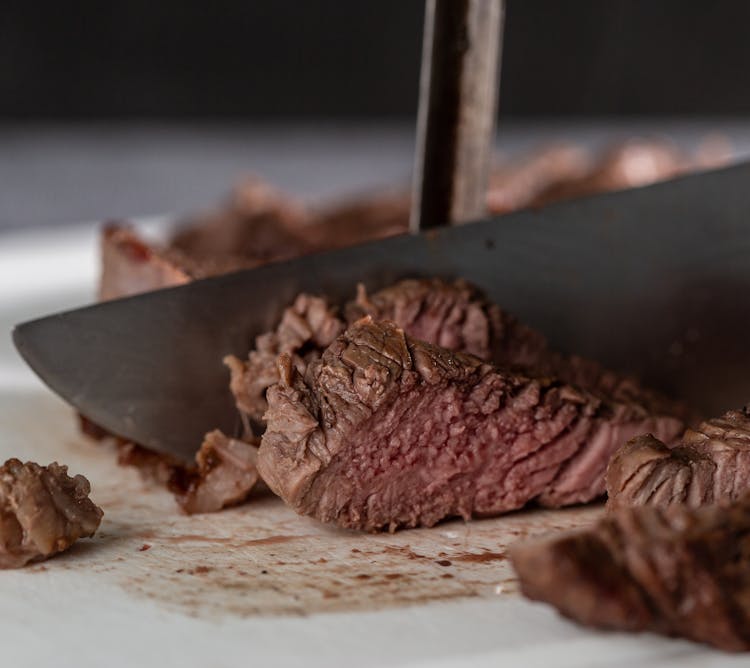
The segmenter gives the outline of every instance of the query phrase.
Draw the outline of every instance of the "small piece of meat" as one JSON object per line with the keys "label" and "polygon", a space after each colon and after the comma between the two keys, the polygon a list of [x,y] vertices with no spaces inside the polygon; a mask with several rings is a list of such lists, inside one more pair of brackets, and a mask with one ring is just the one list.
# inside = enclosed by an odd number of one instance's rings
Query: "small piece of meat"
{"label": "small piece of meat", "polygon": [[740,410],[730,411],[719,417],[703,422],[694,429],[688,429],[677,444],[670,447],[650,434],[639,436],[626,444],[612,457],[607,474],[607,485],[610,507],[649,505],[662,506],[677,504],[695,506],[733,502],[750,491],[750,406]]}
{"label": "small piece of meat", "polygon": [[620,508],[587,530],[514,545],[509,553],[526,597],[551,604],[567,617],[589,626],[635,632],[648,631],[683,637],[730,651],[750,651],[750,497],[745,498],[729,507],[710,506],[694,509],[679,505],[664,509],[652,507]]}
{"label": "small piece of meat", "polygon": [[495,515],[521,507],[534,500],[543,505],[553,507],[589,501],[604,493],[604,472],[611,453],[627,439],[645,431],[656,431],[669,440],[682,430],[681,422],[673,417],[645,415],[627,405],[611,403],[557,381],[528,378],[500,370],[470,355],[456,353],[410,338],[395,324],[364,319],[348,328],[318,359],[308,364],[304,376],[298,372],[287,355],[280,360],[280,382],[268,390],[267,428],[260,447],[258,467],[264,481],[296,511],[347,528],[374,530],[432,525],[445,518]]}
{"label": "small piece of meat", "polygon": [[245,501],[258,480],[256,464],[258,446],[244,441],[229,438],[216,430],[207,434],[201,447],[196,455],[196,467],[174,467],[169,482],[169,487],[182,509],[189,514],[215,512],[227,507],[239,504]]}
{"label": "small piece of meat", "polygon": [[23,463],[17,459],[8,459],[0,469],[0,568],[19,568],[32,561],[43,560],[67,549],[79,538],[92,536],[99,526],[103,513],[89,498],[90,485],[87,479],[80,474],[72,478],[67,475],[67,467],[54,463],[44,467],[32,462]]}
{"label": "small piece of meat", "polygon": [[344,330],[344,323],[337,315],[336,309],[332,307],[326,299],[303,294],[297,297],[293,305],[285,309],[277,330],[256,337],[256,348],[250,352],[246,362],[232,355],[224,357],[224,363],[229,367],[231,375],[230,386],[239,410],[253,422],[260,423],[267,408],[266,389],[278,381],[277,361],[280,354],[290,354],[293,363],[302,373],[309,362],[316,358]]}

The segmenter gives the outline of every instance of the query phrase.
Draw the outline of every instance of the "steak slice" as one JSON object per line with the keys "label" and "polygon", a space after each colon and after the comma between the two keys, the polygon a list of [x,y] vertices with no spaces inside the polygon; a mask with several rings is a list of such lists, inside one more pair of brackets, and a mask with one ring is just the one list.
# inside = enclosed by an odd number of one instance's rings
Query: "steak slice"
{"label": "steak slice", "polygon": [[256,465],[257,455],[257,446],[240,440],[227,438],[221,431],[216,430],[207,434],[201,447],[196,456],[196,468],[174,467],[169,482],[169,487],[182,509],[188,514],[215,512],[224,508],[242,503],[246,499],[258,480]]}
{"label": "steak slice", "polygon": [[565,616],[588,626],[627,631],[648,631],[679,636],[731,651],[750,651],[750,497],[727,507],[711,506],[693,509],[678,504],[665,509],[653,507],[620,508],[587,530],[515,545],[511,549],[511,558],[526,597],[552,604]]}
{"label": "steak slice", "polygon": [[92,536],[99,526],[103,513],[88,497],[90,493],[90,485],[87,479],[80,474],[72,478],[67,475],[67,467],[54,463],[44,467],[32,462],[23,463],[16,459],[8,459],[0,469],[0,568],[19,568],[32,561],[43,560],[69,548],[79,538]]}
{"label": "steak slice", "polygon": [[[688,413],[684,406],[644,387],[631,377],[607,370],[599,363],[574,356],[567,357],[551,349],[544,336],[488,300],[478,288],[460,279],[452,282],[435,278],[431,279],[406,279],[369,296],[363,285],[358,286],[357,298],[344,307],[344,318],[350,325],[365,316],[394,322],[411,337],[455,351],[472,354],[487,362],[528,375],[555,377],[619,402],[632,404],[633,409],[640,406],[644,415],[651,413],[685,417]],[[255,348],[244,362],[235,357],[225,359],[232,372],[231,386],[239,411],[260,425],[266,408],[265,391],[278,380],[276,359],[279,353],[289,353],[300,373],[304,373],[305,364],[319,356],[321,351],[339,334],[344,325],[334,307],[320,298],[301,295],[292,307],[286,310],[277,331],[257,337]]]}
{"label": "steak slice", "polygon": [[682,428],[679,419],[646,415],[628,405],[612,403],[552,379],[534,379],[503,371],[467,354],[456,353],[410,338],[394,324],[365,318],[351,326],[301,375],[287,354],[280,359],[280,382],[268,390],[267,428],[259,452],[258,467],[263,480],[297,512],[349,528],[372,530],[433,525],[444,518],[494,515],[519,508],[532,501],[552,507],[588,501],[604,493],[604,472],[611,453],[628,438],[645,431],[659,432],[665,440],[673,438]]}
{"label": "steak slice", "polygon": [[734,501],[750,491],[750,406],[701,423],[698,427],[686,431],[677,445],[670,447],[650,434],[639,436],[626,444],[612,457],[607,474],[607,485],[610,507],[640,505],[666,506],[674,503],[695,506],[714,503],[719,504]]}

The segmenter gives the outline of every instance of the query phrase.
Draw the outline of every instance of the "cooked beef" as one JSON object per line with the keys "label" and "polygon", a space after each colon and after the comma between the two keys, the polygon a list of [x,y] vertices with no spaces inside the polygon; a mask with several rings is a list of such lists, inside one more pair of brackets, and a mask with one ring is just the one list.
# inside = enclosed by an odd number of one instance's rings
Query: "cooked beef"
{"label": "cooked beef", "polygon": [[116,437],[81,416],[81,429],[97,441],[113,437],[117,452],[118,465],[134,467],[145,481],[168,487],[183,510],[189,514],[212,512],[243,502],[256,484],[258,476],[255,464],[258,443],[229,438],[217,430],[207,434],[197,454],[195,465],[186,465],[167,455],[153,451],[131,442]]}
{"label": "cooked beef", "polygon": [[672,504],[686,504],[690,506],[729,503],[750,492],[750,406],[741,410],[730,411],[719,417],[704,422],[694,429],[687,429],[679,443],[669,447],[651,434],[639,436],[624,445],[612,458],[607,473],[607,485],[610,507],[641,505],[666,506]]}
{"label": "cooked beef", "polygon": [[711,506],[695,509],[679,505],[664,509],[652,507],[620,508],[588,530],[516,545],[511,548],[511,557],[525,596],[554,605],[564,615],[588,626],[629,631],[648,631],[684,637],[730,651],[750,651],[750,497],[728,507]]}
{"label": "cooked beef", "polygon": [[[464,281],[449,282],[433,280],[403,280],[368,297],[363,285],[358,287],[357,299],[345,306],[345,318],[348,323],[355,322],[365,315],[393,321],[415,338],[453,350],[473,354],[485,360],[496,359],[500,362],[529,368],[547,351],[546,342],[542,336],[503,312],[484,297],[479,290]],[[224,359],[231,371],[231,387],[239,410],[256,423],[260,423],[267,406],[265,395],[267,388],[278,381],[277,357],[282,353],[289,353],[296,368],[303,374],[307,363],[316,358],[341,332],[345,326],[336,309],[323,299],[303,294],[284,313],[280,324],[275,331],[257,337],[255,347],[244,362],[232,355]]]}
{"label": "cooked beef", "polygon": [[245,362],[232,355],[225,357],[224,361],[231,371],[230,387],[235,397],[238,409],[256,423],[260,422],[267,408],[266,389],[278,380],[277,360],[280,354],[289,354],[293,363],[302,374],[307,364],[318,357],[323,349],[332,343],[344,328],[344,323],[336,314],[336,310],[323,298],[300,294],[292,305],[285,309],[279,325],[275,331],[257,336],[255,346]]}
{"label": "cooked beef", "polygon": [[[405,279],[370,296],[360,284],[356,299],[344,307],[345,321],[351,324],[367,314],[376,320],[392,320],[411,337],[455,351],[472,354],[486,361],[529,375],[557,377],[570,384],[577,385],[608,398],[642,407],[643,411],[683,416],[687,413],[683,406],[645,388],[632,378],[609,371],[594,361],[564,356],[550,349],[544,336],[490,302],[477,288],[462,280],[451,282],[436,279]],[[335,310],[326,302],[317,299],[317,324],[304,322],[311,297],[302,294],[295,305],[286,311],[277,331],[258,337],[246,363],[232,356],[225,359],[232,372],[231,385],[239,410],[258,425],[266,408],[265,391],[279,378],[276,362],[279,353],[292,353],[295,366],[303,373],[305,364],[319,356],[321,350],[337,336],[344,327]],[[325,336],[312,335],[325,324]],[[304,357],[297,354],[298,349],[305,351]]]}
{"label": "cooked beef", "polygon": [[[115,226],[105,229],[102,240],[102,276],[100,292],[101,299],[109,299],[186,282],[190,280],[297,256],[311,251],[336,248],[405,232],[408,226],[409,194],[402,191],[391,192],[351,199],[318,209],[308,208],[256,178],[248,178],[236,187],[227,201],[214,211],[183,219],[176,234],[164,245],[147,243],[127,227]],[[501,163],[491,174],[487,197],[488,210],[492,213],[502,213],[591,193],[640,185],[669,177],[681,172],[727,163],[731,153],[725,142],[714,137],[694,156],[690,158],[663,141],[633,140],[608,150],[595,162],[584,149],[568,144],[556,145]]]}
{"label": "cooked beef", "polygon": [[93,536],[100,523],[103,513],[88,497],[90,493],[90,484],[85,477],[78,475],[72,478],[67,475],[67,467],[54,463],[44,467],[32,462],[23,463],[17,459],[8,459],[0,469],[0,568],[19,568],[30,562],[45,559],[67,549],[79,538]]}
{"label": "cooked beef", "polygon": [[196,467],[173,467],[169,487],[183,510],[189,514],[213,512],[241,503],[246,499],[258,480],[256,465],[257,453],[257,445],[230,438],[216,430],[207,434],[201,447],[196,455]]}
{"label": "cooked beef", "polygon": [[267,428],[259,452],[259,472],[268,486],[298,512],[346,527],[369,530],[432,525],[444,518],[493,515],[513,510],[533,501],[552,507],[588,501],[603,494],[605,465],[614,449],[634,434],[653,430],[669,441],[681,430],[680,420],[666,416],[650,416],[626,404],[612,403],[554,380],[532,379],[499,370],[475,357],[450,351],[410,338],[394,324],[364,319],[349,328],[300,375],[287,354],[280,360],[280,382],[268,390]]}

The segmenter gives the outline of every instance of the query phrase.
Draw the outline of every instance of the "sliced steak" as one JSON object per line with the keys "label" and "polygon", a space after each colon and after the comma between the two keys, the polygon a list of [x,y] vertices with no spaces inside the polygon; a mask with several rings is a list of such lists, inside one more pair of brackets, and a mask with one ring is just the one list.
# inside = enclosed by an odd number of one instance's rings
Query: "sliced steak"
{"label": "sliced steak", "polygon": [[750,497],[728,507],[709,506],[693,510],[685,506],[620,508],[588,530],[516,545],[511,548],[511,557],[525,596],[551,604],[566,616],[588,626],[629,631],[647,631],[680,636],[730,651],[750,651]]}
{"label": "sliced steak", "polygon": [[[489,301],[479,289],[463,280],[449,281],[435,279],[406,279],[371,295],[360,284],[356,299],[344,307],[344,319],[350,324],[365,316],[394,322],[411,337],[455,351],[472,354],[483,360],[527,375],[555,377],[619,402],[640,406],[643,412],[685,417],[688,413],[684,406],[644,387],[631,377],[607,370],[599,363],[574,356],[568,357],[551,350],[544,336]],[[279,353],[288,352],[293,356],[295,366],[303,373],[305,364],[320,355],[320,351],[331,342],[344,326],[337,311],[325,301],[302,294],[293,306],[286,310],[277,331],[257,337],[255,348],[245,362],[231,356],[226,360],[232,372],[231,385],[239,410],[259,425],[266,407],[265,392],[279,378],[275,360]],[[316,322],[304,324],[309,303],[315,303]],[[313,334],[324,325],[325,336]]]}
{"label": "sliced steak", "polygon": [[246,499],[258,480],[256,465],[257,455],[257,446],[240,440],[229,438],[217,430],[207,434],[201,447],[197,454],[195,467],[174,467],[169,485],[182,509],[189,514],[215,512],[224,508],[242,503]]}
{"label": "sliced steak", "polygon": [[99,526],[103,513],[88,497],[90,493],[90,484],[85,477],[78,475],[72,478],[67,475],[67,467],[54,463],[44,467],[32,462],[23,463],[16,459],[8,459],[0,469],[0,568],[19,568],[32,561],[43,560],[69,548],[79,538],[92,536]]}
{"label": "sliced steak", "polygon": [[678,443],[670,447],[650,434],[640,436],[625,444],[613,457],[607,472],[607,486],[610,506],[655,505],[685,504],[694,506],[732,502],[750,491],[750,406],[741,410],[730,411],[719,417],[704,422],[694,429],[688,429]]}
{"label": "sliced steak", "polygon": [[530,378],[503,371],[467,354],[456,353],[410,338],[394,324],[366,318],[350,327],[300,375],[288,355],[282,357],[280,382],[268,390],[267,428],[261,443],[258,466],[265,483],[299,513],[350,528],[373,530],[432,525],[445,518],[493,515],[519,508],[532,501],[551,507],[588,501],[603,493],[606,464],[612,452],[631,436],[646,431],[659,432],[667,441],[681,431],[681,422],[673,417],[644,415],[640,409],[610,402],[557,381]]}

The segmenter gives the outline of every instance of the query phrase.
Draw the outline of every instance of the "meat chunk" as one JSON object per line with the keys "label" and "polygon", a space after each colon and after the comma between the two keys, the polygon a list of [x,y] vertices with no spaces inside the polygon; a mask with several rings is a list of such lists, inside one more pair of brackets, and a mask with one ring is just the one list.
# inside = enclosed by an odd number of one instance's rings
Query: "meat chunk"
{"label": "meat chunk", "polygon": [[[394,322],[411,337],[455,351],[472,354],[485,361],[529,375],[555,377],[619,402],[632,404],[632,408],[640,407],[645,415],[650,412],[684,416],[688,413],[684,406],[644,387],[633,378],[607,370],[597,362],[573,356],[567,357],[551,349],[544,336],[488,300],[479,289],[463,280],[449,281],[435,279],[406,279],[371,295],[360,284],[356,299],[344,307],[344,319],[350,324],[365,316]],[[290,353],[297,368],[303,373],[305,364],[316,357],[340,333],[344,325],[335,308],[323,300],[302,294],[292,307],[286,311],[277,331],[259,337],[246,362],[230,356],[226,361],[232,372],[231,386],[239,409],[255,423],[261,423],[266,404],[265,391],[279,379],[275,360],[279,353]],[[304,324],[308,310],[316,317],[312,323]]]}
{"label": "meat chunk", "polygon": [[625,444],[613,457],[607,472],[607,485],[610,507],[638,505],[666,506],[672,504],[686,504],[690,506],[733,502],[750,491],[750,406],[740,410],[730,411],[719,417],[704,422],[694,429],[688,429],[678,444],[669,447],[651,434],[642,435]]}
{"label": "meat chunk", "polygon": [[524,377],[500,370],[471,355],[456,353],[410,338],[394,324],[365,319],[351,326],[316,360],[307,365],[304,375],[298,372],[287,355],[282,357],[279,383],[268,390],[267,428],[259,452],[259,472],[268,486],[298,512],[345,527],[368,530],[432,525],[445,518],[493,515],[519,508],[533,500],[550,507],[588,501],[604,493],[604,472],[611,453],[630,436],[652,430],[671,440],[681,429],[681,422],[673,417],[644,415],[625,404],[610,403],[557,381]]}
{"label": "meat chunk", "polygon": [[72,478],[67,475],[67,467],[54,463],[44,467],[32,462],[23,463],[17,459],[8,459],[0,469],[0,568],[19,568],[32,561],[43,560],[67,549],[79,538],[92,536],[99,526],[103,513],[88,497],[90,493],[90,484],[85,477],[78,475]]}
{"label": "meat chunk", "polygon": [[256,465],[257,455],[257,446],[237,439],[231,439],[216,430],[207,434],[201,447],[196,455],[196,467],[173,467],[169,485],[182,509],[189,514],[213,512],[241,503],[246,499],[258,480]]}
{"label": "meat chunk", "polygon": [[277,361],[280,354],[288,354],[296,368],[302,373],[309,362],[318,357],[323,349],[332,343],[344,328],[344,323],[337,315],[337,311],[323,298],[300,294],[292,306],[286,309],[276,330],[257,337],[255,349],[250,352],[245,362],[231,355],[223,359],[231,373],[230,386],[240,412],[259,424],[267,408],[266,389],[278,381]]}
{"label": "meat chunk", "polygon": [[628,631],[647,631],[680,636],[730,651],[750,651],[750,498],[746,497],[730,507],[709,506],[693,510],[685,506],[620,508],[588,530],[516,545],[511,548],[511,557],[525,596],[551,604],[564,615],[585,625]]}

